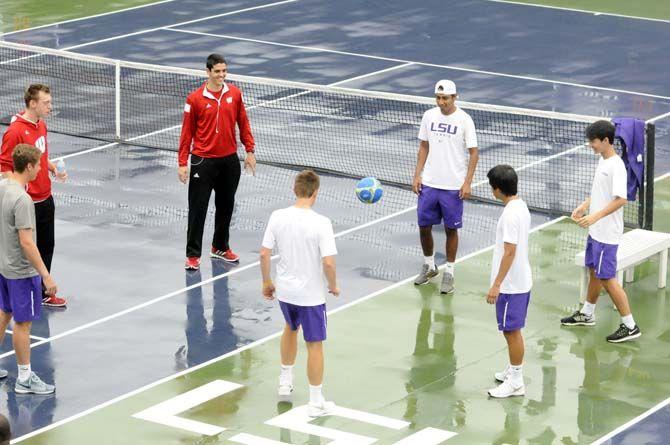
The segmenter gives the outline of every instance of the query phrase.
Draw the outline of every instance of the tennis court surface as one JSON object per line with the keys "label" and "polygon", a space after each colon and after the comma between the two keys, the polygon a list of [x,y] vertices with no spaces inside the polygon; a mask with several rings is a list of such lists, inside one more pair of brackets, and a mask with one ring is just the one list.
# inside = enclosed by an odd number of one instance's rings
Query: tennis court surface
{"label": "tennis court surface", "polygon": [[[583,248],[586,232],[561,216],[588,192],[596,159],[583,144],[583,126],[595,119],[630,115],[645,120],[656,141],[645,196],[626,207],[626,225],[670,232],[670,85],[658,55],[666,53],[669,14],[655,7],[633,14],[628,6],[600,11],[596,2],[584,2],[580,11],[501,1],[429,1],[422,4],[344,0],[227,1],[89,2],[85,8],[64,0],[59,8],[33,8],[29,2],[9,0],[0,47],[0,129],[22,105],[21,92],[28,81],[43,81],[53,86],[55,111],[48,121],[52,157],[65,157],[70,181],[54,184],[57,223],[54,274],[69,303],[67,310],[48,310],[33,327],[32,368],[58,388],[53,397],[15,395],[16,364],[9,333],[0,352],[0,366],[11,372],[0,388],[0,412],[10,419],[15,444],[203,444],[207,443],[292,444],[662,444],[669,435],[670,308],[666,289],[657,289],[656,259],[636,268],[636,280],[625,287],[643,336],[633,344],[613,345],[603,340],[620,322],[606,297],[599,304],[596,328],[562,328],[558,320],[578,307],[579,277],[573,256]],[[329,336],[326,345],[325,395],[339,404],[335,416],[308,419],[304,351],[299,351],[293,404],[276,402],[281,311],[261,298],[258,248],[269,213],[292,202],[292,177],[305,165],[323,173],[317,210],[332,218],[338,244],[338,272],[343,296],[329,302]],[[183,253],[186,228],[186,188],[176,181],[176,144],[185,94],[202,83],[202,60],[213,51],[229,58],[230,81],[242,87],[258,147],[258,176],[242,176],[231,230],[233,246],[243,259],[237,267],[206,259],[199,272],[183,272]],[[408,189],[415,160],[417,121],[431,103],[432,84],[443,77],[456,81],[463,107],[474,117],[482,149],[473,201],[466,203],[454,294],[441,296],[436,283],[416,288],[411,282],[421,265],[414,196]],[[522,195],[533,208],[531,250],[534,284],[526,330],[526,397],[491,401],[485,391],[495,385],[493,374],[507,364],[507,349],[496,327],[494,309],[485,303],[495,225],[502,208],[491,203],[485,171],[503,161],[520,170]],[[385,186],[381,203],[360,205],[353,194],[355,178],[375,174]],[[437,262],[443,263],[443,236],[436,236]],[[614,57],[602,57],[603,46],[620,49]],[[211,214],[204,239],[212,235]]]}

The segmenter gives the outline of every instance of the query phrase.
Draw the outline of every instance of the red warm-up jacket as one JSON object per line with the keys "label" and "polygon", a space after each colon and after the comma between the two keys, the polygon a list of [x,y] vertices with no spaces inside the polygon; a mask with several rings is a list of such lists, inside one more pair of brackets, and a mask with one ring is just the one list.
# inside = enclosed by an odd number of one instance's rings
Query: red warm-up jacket
{"label": "red warm-up jacket", "polygon": [[236,153],[237,147],[235,125],[239,128],[240,140],[248,153],[254,150],[254,140],[240,90],[232,84],[224,84],[223,90],[219,93],[214,93],[208,90],[205,84],[190,94],[187,98],[184,110],[178,158],[179,166],[187,166],[189,153],[206,158],[223,157]]}
{"label": "red warm-up jacket", "polygon": [[45,200],[51,196],[52,190],[52,184],[49,176],[48,159],[47,128],[45,123],[42,119],[36,123],[29,120],[23,117],[23,113],[19,113],[12,117],[10,124],[3,136],[0,157],[0,171],[4,172],[9,171],[13,171],[13,160],[12,156],[14,148],[20,144],[28,144],[37,147],[42,153],[40,160],[40,170],[35,180],[31,181],[27,187],[27,191],[34,202],[40,202]]}

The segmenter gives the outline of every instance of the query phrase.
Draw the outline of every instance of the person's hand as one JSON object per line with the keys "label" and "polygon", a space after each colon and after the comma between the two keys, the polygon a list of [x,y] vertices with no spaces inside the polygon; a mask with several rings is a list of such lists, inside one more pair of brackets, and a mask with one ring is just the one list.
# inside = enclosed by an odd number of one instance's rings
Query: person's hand
{"label": "person's hand", "polygon": [[585,215],[586,211],[586,206],[582,203],[572,211],[571,217],[573,220],[577,222]]}
{"label": "person's hand", "polygon": [[54,172],[54,176],[58,181],[63,182],[67,181],[68,177],[68,175],[66,171],[62,172]]}
{"label": "person's hand", "polygon": [[421,177],[416,175],[413,179],[412,184],[412,190],[416,195],[420,194],[422,186],[421,181]]}
{"label": "person's hand", "polygon": [[244,162],[244,166],[245,170],[247,170],[251,171],[251,174],[255,176],[256,168],[256,161],[255,154],[250,152],[247,152]]}
{"label": "person's hand", "polygon": [[592,225],[600,219],[594,214],[590,214],[585,216],[578,219],[577,218],[577,222],[581,228],[586,228]]}
{"label": "person's hand", "polygon": [[459,191],[459,197],[463,200],[469,199],[471,195],[471,185],[469,182],[465,182],[462,186]]}
{"label": "person's hand", "polygon": [[270,301],[274,300],[275,287],[272,281],[268,281],[263,284],[262,292],[263,296],[266,300]]}
{"label": "person's hand", "polygon": [[180,166],[178,169],[178,173],[179,181],[185,184],[188,182],[189,175],[188,168],[187,166]]}
{"label": "person's hand", "polygon": [[50,295],[55,295],[57,292],[57,286],[51,275],[47,275],[46,277],[43,277],[43,285],[45,289],[45,294]]}
{"label": "person's hand", "polygon": [[498,286],[494,284],[495,285],[492,285],[488,292],[486,299],[488,304],[495,304],[498,297],[500,293],[500,286]]}
{"label": "person's hand", "polygon": [[334,288],[329,287],[328,290],[328,292],[336,297],[339,297],[340,293],[340,291],[339,287],[332,287]]}

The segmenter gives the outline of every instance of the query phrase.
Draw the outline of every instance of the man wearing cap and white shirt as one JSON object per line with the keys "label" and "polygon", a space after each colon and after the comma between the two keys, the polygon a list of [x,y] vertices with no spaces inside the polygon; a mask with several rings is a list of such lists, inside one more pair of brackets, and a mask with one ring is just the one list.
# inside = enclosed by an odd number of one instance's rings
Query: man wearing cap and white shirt
{"label": "man wearing cap and white shirt", "polygon": [[468,199],[471,193],[471,185],[478,160],[477,140],[474,122],[470,116],[456,105],[457,91],[454,82],[447,80],[439,80],[435,86],[435,94],[437,106],[424,113],[418,137],[420,141],[415,172],[413,180],[413,190],[418,196],[418,207],[417,211],[421,242],[425,261],[420,273],[415,280],[416,285],[426,284],[434,277],[438,275],[438,269],[435,263],[432,232],[432,226],[443,222],[446,234],[446,252],[447,262],[440,289],[441,293],[449,293],[454,291],[454,267],[458,246],[458,231],[462,226],[463,200]]}

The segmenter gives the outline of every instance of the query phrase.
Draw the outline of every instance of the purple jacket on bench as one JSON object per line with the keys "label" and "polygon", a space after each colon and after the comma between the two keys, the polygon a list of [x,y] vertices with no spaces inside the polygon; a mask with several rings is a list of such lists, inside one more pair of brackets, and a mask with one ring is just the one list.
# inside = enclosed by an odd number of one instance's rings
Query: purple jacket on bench
{"label": "purple jacket on bench", "polygon": [[635,202],[638,189],[644,181],[644,164],[645,142],[645,122],[641,120],[633,118],[614,118],[612,121],[616,128],[615,134],[615,138],[619,138],[624,149],[623,161],[627,171],[627,199]]}

